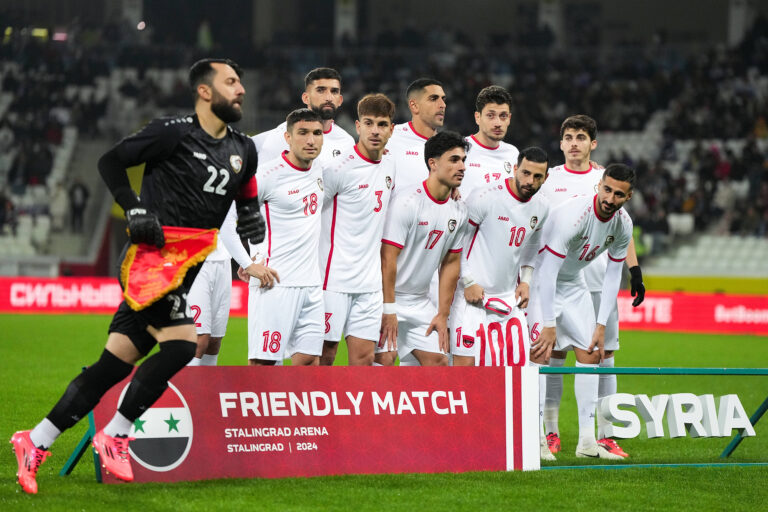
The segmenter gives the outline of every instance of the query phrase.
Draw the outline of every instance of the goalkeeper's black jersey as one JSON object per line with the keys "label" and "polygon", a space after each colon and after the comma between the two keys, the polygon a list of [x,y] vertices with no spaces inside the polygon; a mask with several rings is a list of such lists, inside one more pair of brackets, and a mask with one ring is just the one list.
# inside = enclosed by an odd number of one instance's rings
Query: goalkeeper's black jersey
{"label": "goalkeeper's black jersey", "polygon": [[226,136],[220,139],[213,138],[200,127],[196,114],[174,118],[157,118],[135,133],[121,140],[112,150],[126,168],[146,162],[140,196],[141,203],[157,214],[162,225],[202,228],[220,228],[229,208],[241,187],[250,181],[257,168],[257,155],[253,142],[244,134],[228,126]]}

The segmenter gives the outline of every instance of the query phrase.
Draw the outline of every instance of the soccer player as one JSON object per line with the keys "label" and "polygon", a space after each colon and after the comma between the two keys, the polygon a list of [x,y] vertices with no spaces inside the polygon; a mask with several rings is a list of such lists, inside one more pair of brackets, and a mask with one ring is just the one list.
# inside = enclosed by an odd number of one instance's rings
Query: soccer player
{"label": "soccer player", "polygon": [[[605,169],[596,194],[572,198],[553,210],[542,237],[541,256],[534,280],[536,284],[529,309],[531,324],[532,356],[549,359],[553,347],[560,351],[572,348],[576,357],[576,366],[596,368],[605,357],[605,334],[609,316],[614,308],[624,262],[632,236],[632,221],[622,207],[631,197],[635,181],[635,172],[624,164],[611,164]],[[623,459],[621,455],[613,452],[596,440],[594,419],[598,396],[599,375],[579,374],[574,378],[579,422],[579,440],[576,450],[577,457],[596,457],[610,459]],[[595,315],[591,296],[581,270],[591,264],[604,252],[608,253],[608,263],[605,271],[598,314]]]}
{"label": "soccer player", "polygon": [[402,188],[420,184],[427,178],[428,174],[421,163],[424,157],[424,144],[431,137],[443,126],[446,108],[446,95],[441,82],[430,78],[419,78],[410,84],[406,91],[406,97],[412,117],[411,121],[396,126],[387,147],[388,152],[394,156],[396,169],[398,186]]}
{"label": "soccer player", "polygon": [[[337,70],[331,68],[322,67],[311,70],[305,77],[305,89],[301,97],[303,103],[310,109],[320,115],[323,126],[323,149],[316,159],[317,164],[325,164],[347,150],[355,144],[354,139],[343,129],[334,123],[338,108],[342,105],[343,99],[341,92],[341,76]],[[285,121],[275,128],[252,137],[261,162],[269,161],[280,156],[284,151],[288,150],[285,135],[287,129]]]}
{"label": "soccer player", "polygon": [[320,248],[320,261],[323,284],[325,308],[325,342],[320,363],[329,366],[333,364],[341,334],[345,335],[350,365],[372,365],[380,332],[382,309],[380,242],[394,182],[393,158],[384,156],[385,147],[392,133],[395,104],[383,94],[370,94],[363,97],[357,105],[358,117],[356,126],[360,141],[324,170],[325,201],[322,212],[323,227]]}
{"label": "soccer player", "polygon": [[[591,153],[597,146],[597,124],[590,116],[577,115],[566,118],[561,126],[560,135],[561,141],[560,146],[565,158],[565,164],[550,169],[548,178],[540,192],[554,207],[579,194],[594,195],[603,173],[591,160]],[[558,415],[563,386],[563,375],[547,374],[546,379],[546,396],[543,415],[550,450],[556,454],[560,449]],[[606,253],[583,270],[596,314],[599,308],[604,275],[608,260]],[[600,367],[614,367],[613,352],[619,348],[618,312],[615,306],[607,319],[605,343],[606,356],[600,363]],[[633,241],[631,241],[627,253],[632,295],[637,297],[632,305],[637,306],[643,301],[645,291]],[[599,379],[599,399],[617,392],[616,374],[600,374]],[[608,450],[620,455],[627,456],[614,440],[608,438],[603,434],[606,422],[602,417],[598,417],[598,442],[606,446]],[[548,365],[562,368],[566,357],[566,352],[554,351]]]}
{"label": "soccer player", "polygon": [[548,167],[547,153],[537,147],[529,147],[519,153],[512,176],[497,184],[487,185],[472,192],[467,199],[469,229],[465,241],[461,275],[465,285],[461,296],[457,292],[451,312],[453,366],[498,366],[525,365],[528,361],[530,342],[524,309],[529,300],[529,286],[538,249],[538,242],[549,211],[549,203],[536,193],[545,181]]}
{"label": "soccer player", "polygon": [[[156,118],[141,130],[119,142],[99,160],[99,171],[116,200],[125,211],[132,243],[153,245],[161,249],[166,242],[161,225],[208,229],[220,227],[232,202],[236,198],[240,233],[257,241],[264,236],[264,225],[259,216],[254,177],[257,164],[256,152],[247,137],[227,125],[242,116],[241,105],[245,91],[240,80],[240,69],[233,61],[218,59],[203,59],[190,67],[189,82],[196,95],[194,114],[178,118]],[[129,434],[134,421],[162,395],[170,378],[186,365],[195,354],[196,332],[186,296],[200,266],[195,266],[188,270],[181,285],[144,309],[136,312],[123,300],[112,320],[105,349],[98,360],[74,379],[48,415],[30,431],[16,432],[11,439],[18,462],[18,481],[26,493],[37,493],[36,473],[56,438],[91,411],[106,392],[132,372],[134,365],[159,343],[160,350],[143,362],[137,370],[114,417],[92,440],[106,470],[120,479],[130,482],[133,478],[128,450]],[[125,168],[146,162],[140,198],[132,191]],[[261,276],[262,269],[253,273]]]}
{"label": "soccer player", "polygon": [[467,138],[470,145],[467,156],[465,177],[460,188],[462,197],[469,197],[473,190],[491,183],[512,177],[513,168],[518,156],[518,149],[513,145],[503,142],[510,124],[512,99],[507,90],[499,86],[490,86],[481,90],[476,99],[476,110],[474,115],[478,128],[477,132]]}
{"label": "soccer player", "polygon": [[[424,147],[424,158],[430,175],[420,184],[398,189],[392,200],[385,224],[381,250],[383,291],[384,299],[380,345],[385,351],[376,354],[376,362],[383,365],[392,365],[398,354],[402,365],[419,365],[426,366],[447,365],[448,337],[447,320],[460,270],[461,244],[467,216],[466,207],[462,201],[450,200],[452,192],[459,187],[464,174],[467,143],[458,133],[447,131],[436,134],[427,141]],[[437,309],[429,297],[430,281],[439,268],[439,296]]]}
{"label": "soccer player", "polygon": [[324,330],[324,308],[318,254],[321,229],[321,213],[324,197],[323,167],[312,163],[322,150],[324,134],[321,115],[312,110],[304,108],[292,111],[287,117],[285,137],[290,149],[271,161],[260,163],[258,173],[258,196],[267,226],[266,242],[263,249],[251,245],[251,253],[259,260],[260,250],[264,251],[264,265],[275,273],[273,283],[251,278],[249,290],[248,340],[248,357],[251,365],[273,365],[289,356],[293,365],[317,365],[322,351]]}
{"label": "soccer player", "polygon": [[233,203],[220,230],[216,249],[207,256],[189,292],[188,299],[197,331],[197,348],[195,356],[187,366],[216,366],[223,336],[225,335],[230,309],[232,282],[230,260],[233,256],[243,270],[254,264],[242,244],[236,232],[236,211]]}

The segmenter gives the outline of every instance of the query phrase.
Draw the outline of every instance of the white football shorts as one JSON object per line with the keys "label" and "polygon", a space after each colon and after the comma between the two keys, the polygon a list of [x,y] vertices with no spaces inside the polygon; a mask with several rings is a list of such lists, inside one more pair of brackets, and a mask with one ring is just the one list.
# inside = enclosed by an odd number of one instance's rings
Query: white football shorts
{"label": "white football shorts", "polygon": [[334,342],[340,341],[342,334],[372,341],[378,343],[380,335],[383,305],[383,295],[381,291],[362,293],[347,293],[325,290],[323,294],[325,307],[325,340]]}
{"label": "white football shorts", "polygon": [[187,300],[193,315],[198,335],[209,334],[215,338],[225,337],[230,310],[232,283],[230,260],[221,260],[215,261],[205,260],[188,294]]}

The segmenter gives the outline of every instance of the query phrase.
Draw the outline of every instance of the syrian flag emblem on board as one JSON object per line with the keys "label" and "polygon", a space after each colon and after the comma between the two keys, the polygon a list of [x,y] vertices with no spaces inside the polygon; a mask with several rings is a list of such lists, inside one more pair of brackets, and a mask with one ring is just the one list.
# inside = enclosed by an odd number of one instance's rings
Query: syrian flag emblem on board
{"label": "syrian flag emblem on board", "polygon": [[[177,468],[186,458],[191,448],[193,436],[193,425],[192,418],[188,405],[179,390],[169,381],[169,386],[160,398],[134,422],[129,436],[136,438],[130,444],[129,449],[132,461],[151,471],[164,472]],[[127,389],[127,384],[120,397],[121,403]]]}

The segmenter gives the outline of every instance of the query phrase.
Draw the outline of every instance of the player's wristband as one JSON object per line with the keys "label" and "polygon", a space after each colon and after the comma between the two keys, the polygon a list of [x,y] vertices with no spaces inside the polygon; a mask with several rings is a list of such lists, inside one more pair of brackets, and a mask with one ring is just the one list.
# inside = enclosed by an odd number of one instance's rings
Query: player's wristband
{"label": "player's wristband", "polygon": [[524,266],[521,268],[520,277],[520,281],[523,283],[530,284],[533,272],[533,267],[528,266]]}
{"label": "player's wristband", "polygon": [[464,288],[468,288],[473,285],[477,283],[476,282],[473,277],[469,276],[465,276],[463,277],[462,278],[462,283],[464,287]]}
{"label": "player's wristband", "polygon": [[549,320],[551,321],[546,321],[542,322],[542,327],[545,328],[552,328],[556,327],[556,320]]}
{"label": "player's wristband", "polygon": [[395,314],[397,313],[396,308],[396,303],[383,303],[383,314]]}

